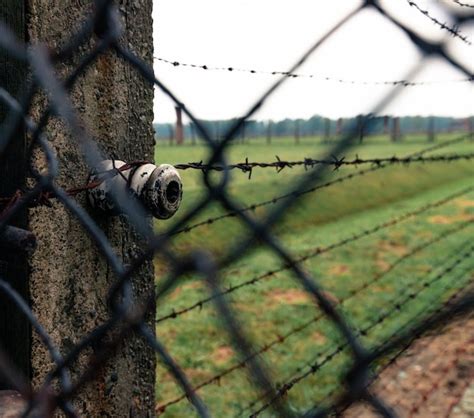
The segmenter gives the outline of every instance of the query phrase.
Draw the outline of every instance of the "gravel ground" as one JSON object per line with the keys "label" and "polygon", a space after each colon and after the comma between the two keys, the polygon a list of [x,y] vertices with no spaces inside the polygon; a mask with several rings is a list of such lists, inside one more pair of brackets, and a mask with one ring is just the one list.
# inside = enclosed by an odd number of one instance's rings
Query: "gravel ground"
{"label": "gravel ground", "polygon": [[[422,418],[474,418],[474,314],[447,326],[436,334],[424,337],[418,340],[393,364],[383,371],[380,377],[371,387],[373,393],[385,401],[399,417]],[[379,417],[369,407],[359,404],[346,411],[343,416],[347,418],[366,418]]]}

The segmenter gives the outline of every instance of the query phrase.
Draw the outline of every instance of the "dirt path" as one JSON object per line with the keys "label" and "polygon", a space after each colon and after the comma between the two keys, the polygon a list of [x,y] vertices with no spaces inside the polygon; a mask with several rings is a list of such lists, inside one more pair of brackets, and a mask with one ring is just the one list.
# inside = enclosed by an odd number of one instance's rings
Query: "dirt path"
{"label": "dirt path", "polygon": [[[424,337],[417,341],[393,364],[383,371],[380,377],[372,386],[372,392],[378,395],[385,403],[393,408],[397,416],[405,418],[474,418],[474,314],[469,317],[458,321],[447,326],[437,334]],[[351,408],[345,412],[344,417],[349,418],[366,418],[379,417],[368,407],[359,405]]]}

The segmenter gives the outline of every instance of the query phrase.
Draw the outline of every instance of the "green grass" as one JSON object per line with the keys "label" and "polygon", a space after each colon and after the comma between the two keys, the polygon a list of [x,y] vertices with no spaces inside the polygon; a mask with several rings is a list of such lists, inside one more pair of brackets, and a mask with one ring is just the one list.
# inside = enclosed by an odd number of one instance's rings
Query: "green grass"
{"label": "green grass", "polygon": [[[285,247],[296,257],[320,246],[325,246],[473,184],[474,168],[471,161],[390,167],[308,194],[289,211],[274,231]],[[356,242],[306,261],[303,266],[335,301],[347,298],[351,291],[360,287],[412,248],[474,217],[474,192]],[[291,274],[287,270],[235,292],[227,298],[247,335],[258,347],[283,335],[318,314],[318,309]],[[213,305],[207,304],[182,316],[158,324],[156,332],[195,385],[239,362],[239,355],[232,350],[230,340]],[[377,282],[338,307],[347,315],[354,330],[362,328],[423,281],[432,279],[465,241],[472,237],[474,227],[470,226],[407,259]],[[261,356],[276,382],[285,382],[301,368],[341,341],[339,332],[327,319],[311,325]],[[430,307],[436,308],[451,292],[461,287],[472,274],[473,266],[467,261],[425,290],[398,313],[372,329],[363,341],[370,346],[381,342],[403,325],[418,317]],[[304,173],[304,169],[295,167],[277,174],[271,169],[255,169],[249,181],[244,173],[233,171],[229,190],[232,197],[246,206],[281,194]],[[240,410],[256,398],[257,392],[244,370],[237,370],[222,379],[219,385],[210,384],[198,392],[216,417],[248,416],[250,411],[239,415]],[[173,245],[177,253],[186,253],[194,248],[205,248],[217,258],[234,246],[247,231],[239,220],[229,218],[177,236]],[[335,357],[316,374],[305,379],[290,391],[287,399],[292,408],[301,413],[316,404],[337,386],[349,364],[349,355],[345,352]],[[232,146],[228,161],[272,161],[276,155],[285,160],[298,160],[304,157],[321,157],[328,146],[315,139],[305,139],[297,146],[290,140],[276,140],[269,146],[262,141]],[[224,288],[241,283],[266,271],[280,267],[281,263],[271,251],[260,247],[222,272],[221,283]],[[157,305],[157,318],[190,305],[210,294],[200,277],[189,276]],[[357,154],[362,158],[410,154],[429,145],[423,138],[411,138],[400,144],[391,144],[384,138],[371,138],[366,144],[348,152],[347,159]],[[178,163],[205,159],[206,148],[188,145],[181,147],[158,146],[156,150],[156,162]],[[177,217],[183,216],[203,194],[202,175],[196,171],[183,171],[184,189],[183,207]],[[182,393],[166,370],[158,365],[157,401],[160,405]],[[165,417],[196,416],[188,401],[184,400],[166,409]],[[472,142],[465,142],[435,153],[472,152]],[[192,222],[223,213],[222,208],[214,204]],[[167,267],[156,260],[157,283],[165,276]],[[329,175],[334,178],[356,170],[351,167]],[[157,231],[167,228],[174,219],[156,224]],[[263,216],[273,205],[254,212],[256,216]],[[272,416],[270,408],[262,416]]]}

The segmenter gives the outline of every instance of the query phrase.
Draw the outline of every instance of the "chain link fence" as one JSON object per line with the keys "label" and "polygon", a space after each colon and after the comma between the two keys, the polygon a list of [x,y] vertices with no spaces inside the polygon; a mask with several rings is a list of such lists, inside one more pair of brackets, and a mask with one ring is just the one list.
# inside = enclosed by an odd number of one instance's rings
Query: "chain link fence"
{"label": "chain link fence", "polygon": [[[0,229],[5,245],[24,247],[35,244],[32,235],[11,226],[11,222],[26,207],[47,205],[53,198],[64,205],[86,230],[116,277],[107,299],[110,312],[109,319],[85,336],[66,353],[62,353],[34,315],[27,300],[20,296],[4,278],[0,277],[0,290],[27,319],[47,349],[55,365],[40,386],[32,388],[27,377],[18,370],[6,353],[0,350],[0,373],[27,403],[26,416],[34,412],[41,416],[53,416],[59,408],[68,417],[78,416],[72,401],[86,384],[96,378],[104,363],[120,351],[122,342],[135,333],[145,339],[182,389],[182,396],[160,405],[156,413],[164,413],[169,405],[185,400],[191,403],[200,417],[208,417],[212,414],[199,395],[199,389],[214,382],[236,369],[245,368],[251,377],[258,403],[248,406],[247,415],[258,416],[269,409],[271,416],[296,416],[285,399],[288,392],[318,370],[341,350],[348,350],[352,357],[352,366],[334,397],[308,411],[304,416],[321,417],[337,413],[360,401],[370,404],[382,417],[396,416],[391,407],[371,391],[371,385],[380,372],[379,360],[396,358],[419,336],[471,311],[474,305],[474,293],[469,290],[472,278],[446,302],[435,304],[430,312],[398,330],[380,346],[368,350],[360,338],[452,271],[462,277],[472,271],[473,244],[466,243],[446,258],[437,274],[422,279],[418,285],[391,302],[389,306],[362,329],[354,330],[345,316],[321,288],[317,277],[312,277],[300,264],[307,259],[374,233],[472,191],[471,187],[365,230],[358,234],[324,248],[319,247],[296,259],[271,230],[303,195],[393,164],[444,162],[472,158],[472,154],[460,155],[424,156],[432,147],[407,157],[344,160],[341,156],[357,143],[360,126],[354,126],[328,150],[326,158],[256,163],[227,164],[228,150],[244,125],[299,68],[316,51],[337,31],[362,11],[369,8],[378,12],[407,35],[423,55],[421,61],[408,70],[403,83],[393,83],[393,89],[360,121],[367,132],[375,121],[376,116],[425,65],[427,58],[438,57],[473,81],[473,73],[451,55],[445,43],[426,40],[392,15],[377,0],[366,0],[315,42],[296,64],[278,78],[258,101],[217,141],[174,94],[154,75],[153,70],[121,42],[122,28],[116,5],[111,0],[96,0],[93,11],[79,30],[58,51],[42,45],[26,45],[19,43],[5,25],[0,25],[0,46],[7,54],[28,65],[31,79],[25,85],[23,97],[15,98],[0,85],[0,99],[9,111],[0,129],[0,156],[15,139],[15,133],[21,125],[29,134],[29,159],[38,148],[46,158],[47,170],[37,171],[32,163],[29,168],[35,180],[31,187],[1,200]],[[73,190],[65,190],[55,182],[59,172],[58,159],[52,150],[45,131],[48,120],[57,116],[63,121],[80,147],[85,160],[91,169],[96,169],[102,161],[115,158],[101,151],[79,119],[70,96],[74,84],[101,55],[110,52],[171,98],[192,121],[210,153],[209,161],[185,164],[177,168],[201,170],[206,192],[183,216],[163,233],[151,234],[147,224],[147,209],[137,197],[111,185],[109,197],[147,242],[138,255],[126,266],[117,256],[106,235],[92,215],[77,203],[74,197],[100,186],[105,180],[77,185]],[[319,306],[319,311],[304,324],[257,350],[247,336],[246,325],[237,318],[225,296],[244,286],[250,286],[279,271],[271,271],[224,290],[219,275],[223,268],[244,257],[258,246],[264,246],[278,256],[283,266]],[[178,317],[212,302],[242,362],[195,387],[144,318],[191,272],[207,283],[208,296],[187,307],[158,318],[157,322]],[[323,318],[330,320],[339,330],[342,342],[327,352],[315,354],[315,360],[284,384],[273,382],[269,371],[260,354],[284,342],[310,324]],[[288,168],[301,164],[306,170],[283,195],[247,208],[231,196],[228,189],[230,170],[235,169],[250,173],[257,167]],[[220,220],[225,217],[236,217],[247,233],[217,260],[203,250],[196,250],[184,257],[175,255],[171,245],[174,236]],[[134,294],[131,278],[141,265],[156,254],[167,260],[170,273],[157,285],[154,293],[138,298]],[[74,71],[63,81],[56,77],[54,67],[70,58],[92,40],[93,47],[77,64]],[[40,90],[45,91],[48,102],[36,123],[29,113],[35,94]],[[345,165],[365,165],[370,167],[332,180],[326,179],[330,171]],[[71,377],[70,371],[77,359],[91,346],[98,347],[88,360],[88,367]],[[195,218],[216,201],[227,213],[223,215],[196,223]],[[457,26],[473,20],[474,14],[448,9]],[[390,269],[445,236],[435,238],[396,260]],[[385,273],[370,279],[348,295],[347,300],[382,277]],[[251,214],[257,206],[270,206],[267,214],[259,220]],[[113,169],[108,172],[109,178],[119,177],[123,169]],[[471,225],[467,223],[446,232],[445,237]],[[460,36],[458,30],[450,29],[451,35]]]}

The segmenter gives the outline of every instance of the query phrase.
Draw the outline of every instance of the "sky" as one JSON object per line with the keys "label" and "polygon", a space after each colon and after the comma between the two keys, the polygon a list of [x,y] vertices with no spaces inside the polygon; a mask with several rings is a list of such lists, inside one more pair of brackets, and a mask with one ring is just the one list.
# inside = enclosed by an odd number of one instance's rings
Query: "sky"
{"label": "sky", "polygon": [[[358,0],[153,0],[154,36],[154,56],[168,60],[214,67],[229,67],[267,71],[286,71],[320,37],[332,27],[344,16],[361,4]],[[350,20],[321,46],[297,72],[303,74],[315,74],[314,78],[289,79],[253,118],[260,120],[278,120],[286,118],[308,118],[316,114],[335,119],[370,112],[377,101],[384,97],[391,88],[386,86],[351,84],[325,80],[326,77],[369,82],[404,79],[411,70],[420,63],[422,56],[406,35],[376,11],[366,9]],[[241,116],[276,79],[273,75],[236,72],[223,72],[175,66],[155,60],[154,69],[157,76],[196,117],[203,119],[227,119]],[[463,117],[474,114],[474,82],[451,82],[466,79],[464,75],[439,59],[425,60],[413,80],[434,82],[428,85],[404,88],[381,113],[397,115],[434,115]],[[397,18],[428,40],[446,41],[450,52],[468,68],[474,71],[474,45],[469,45],[441,30],[405,0],[386,0],[381,3]],[[173,103],[160,91],[155,89],[155,122],[174,122],[176,117]],[[418,5],[443,22],[451,22],[446,7],[460,8],[450,0],[417,0]],[[474,24],[459,27],[460,32],[474,42]]]}

